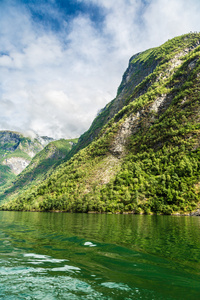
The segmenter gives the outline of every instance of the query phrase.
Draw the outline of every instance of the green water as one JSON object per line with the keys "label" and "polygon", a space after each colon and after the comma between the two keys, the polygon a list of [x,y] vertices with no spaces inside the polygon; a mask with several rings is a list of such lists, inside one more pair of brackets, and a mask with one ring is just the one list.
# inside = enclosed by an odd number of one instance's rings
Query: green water
{"label": "green water", "polygon": [[192,217],[159,216],[74,214],[14,212],[0,212],[0,299],[49,299],[128,299],[200,299],[200,217]]}

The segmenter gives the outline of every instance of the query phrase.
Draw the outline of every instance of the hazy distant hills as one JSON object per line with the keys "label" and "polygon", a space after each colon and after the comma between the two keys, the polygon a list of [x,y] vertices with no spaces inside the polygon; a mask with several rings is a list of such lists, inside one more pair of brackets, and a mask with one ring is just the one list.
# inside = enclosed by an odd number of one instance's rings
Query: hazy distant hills
{"label": "hazy distant hills", "polygon": [[[150,49],[135,55],[130,59],[128,68],[124,74],[115,99],[106,105],[95,119],[88,131],[81,136],[77,144],[67,153],[63,162],[58,167],[54,164],[54,169],[45,180],[37,181],[37,185],[30,188],[25,191],[22,184],[18,185],[21,195],[4,205],[1,209],[54,211],[59,210],[63,211],[84,212],[92,211],[103,212],[161,213],[165,214],[188,213],[193,213],[198,211],[200,200],[199,190],[200,186],[200,57],[200,34],[192,33],[171,39],[159,47]],[[31,172],[31,164],[26,170]]]}

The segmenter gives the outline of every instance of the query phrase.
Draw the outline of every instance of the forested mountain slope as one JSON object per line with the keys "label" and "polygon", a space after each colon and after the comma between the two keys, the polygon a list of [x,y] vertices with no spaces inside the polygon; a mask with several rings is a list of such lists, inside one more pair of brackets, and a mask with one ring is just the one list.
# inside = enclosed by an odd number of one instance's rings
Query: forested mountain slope
{"label": "forested mountain slope", "polygon": [[181,212],[183,213],[197,211],[200,200],[199,188],[200,184],[200,55],[200,34],[195,33],[181,36],[168,41],[160,47],[147,50],[132,57],[125,73],[116,98],[106,106],[94,121],[90,129],[81,137],[77,146],[70,155],[83,148],[68,161],[60,165],[50,177],[36,186],[28,190],[12,201],[4,205],[1,209],[32,210],[56,210],[82,212],[92,211],[105,212],[120,212],[129,211],[137,213],[162,213],[167,214]]}

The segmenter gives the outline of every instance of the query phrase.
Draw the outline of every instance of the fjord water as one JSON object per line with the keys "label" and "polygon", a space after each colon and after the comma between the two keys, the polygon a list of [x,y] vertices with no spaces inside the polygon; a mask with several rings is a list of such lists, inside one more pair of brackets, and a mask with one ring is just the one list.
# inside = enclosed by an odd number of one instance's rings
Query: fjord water
{"label": "fjord water", "polygon": [[126,215],[84,214],[9,212],[0,212],[0,222],[1,226],[0,237],[0,299],[113,299],[199,299],[200,293],[200,217],[193,217]]}

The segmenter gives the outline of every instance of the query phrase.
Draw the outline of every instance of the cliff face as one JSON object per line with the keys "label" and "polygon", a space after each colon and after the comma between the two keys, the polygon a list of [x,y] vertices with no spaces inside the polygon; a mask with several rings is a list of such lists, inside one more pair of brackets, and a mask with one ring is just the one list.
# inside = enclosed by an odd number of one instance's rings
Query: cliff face
{"label": "cliff face", "polygon": [[118,90],[117,97],[103,109],[94,121],[89,130],[79,139],[79,143],[72,150],[69,157],[76,153],[69,161],[60,165],[50,177],[28,192],[4,206],[5,209],[59,210],[85,212],[92,210],[101,212],[106,211],[112,212],[159,213],[169,214],[174,213],[192,213],[197,210],[200,202],[200,147],[200,105],[199,101],[200,83],[200,34],[189,34],[170,40],[161,46],[135,55],[130,59],[129,66],[123,77],[122,82]]}

